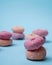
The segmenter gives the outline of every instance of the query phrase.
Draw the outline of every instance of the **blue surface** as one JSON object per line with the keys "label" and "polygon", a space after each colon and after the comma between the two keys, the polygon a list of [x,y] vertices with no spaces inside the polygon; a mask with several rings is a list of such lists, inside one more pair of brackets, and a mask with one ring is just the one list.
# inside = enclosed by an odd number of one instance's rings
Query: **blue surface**
{"label": "blue surface", "polygon": [[24,34],[27,34],[32,32],[32,30],[40,28],[47,29],[49,31],[49,35],[47,37],[47,41],[44,45],[44,47],[45,47],[47,51],[47,55],[45,60],[43,61],[30,61],[26,59],[25,54],[26,49],[24,47],[24,41],[26,40],[18,41],[19,40],[15,41],[14,39],[13,44],[13,46],[7,47],[0,47],[0,65],[52,65],[52,0],[0,0],[0,31],[5,30],[10,31],[8,32],[12,32],[11,29],[12,27],[17,25],[18,26],[22,26],[26,29],[25,30]]}

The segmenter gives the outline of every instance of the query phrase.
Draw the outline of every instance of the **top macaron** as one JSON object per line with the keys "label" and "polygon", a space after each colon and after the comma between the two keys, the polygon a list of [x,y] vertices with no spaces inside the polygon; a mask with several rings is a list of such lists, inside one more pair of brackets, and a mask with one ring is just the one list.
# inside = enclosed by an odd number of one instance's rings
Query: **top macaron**
{"label": "top macaron", "polygon": [[19,26],[14,26],[12,29],[13,32],[16,33],[23,33],[24,32],[24,28]]}
{"label": "top macaron", "polygon": [[40,37],[33,38],[24,42],[24,45],[27,50],[33,50],[37,49],[44,44],[45,41],[43,37],[39,36]]}
{"label": "top macaron", "polygon": [[0,39],[5,39],[6,40],[11,38],[12,36],[13,35],[9,32],[5,31],[1,31],[0,34]]}
{"label": "top macaron", "polygon": [[40,36],[44,37],[48,35],[48,31],[44,29],[36,29],[38,30],[34,30],[32,33],[36,34]]}

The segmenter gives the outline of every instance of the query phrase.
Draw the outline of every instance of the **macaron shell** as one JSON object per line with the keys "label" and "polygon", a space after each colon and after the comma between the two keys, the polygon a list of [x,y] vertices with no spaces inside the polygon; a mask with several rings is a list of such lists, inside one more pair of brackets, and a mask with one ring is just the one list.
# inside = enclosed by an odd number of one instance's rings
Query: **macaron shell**
{"label": "macaron shell", "polygon": [[46,51],[44,47],[40,47],[40,48],[36,50],[30,51],[27,50],[26,53],[26,58],[30,60],[41,60],[45,59],[46,55]]}
{"label": "macaron shell", "polygon": [[12,44],[12,40],[11,39],[9,40],[1,40],[0,38],[0,46],[7,46]]}
{"label": "macaron shell", "polygon": [[16,26],[12,28],[12,31],[15,33],[23,33],[24,32],[24,28],[22,27]]}
{"label": "macaron shell", "polygon": [[43,37],[47,36],[48,35],[48,31],[46,30],[40,29],[36,29],[38,30],[34,30],[32,33],[39,35]]}
{"label": "macaron shell", "polygon": [[1,33],[0,31],[0,39],[5,39],[3,40],[9,39],[13,36],[12,35],[11,33],[6,31],[2,31]]}
{"label": "macaron shell", "polygon": [[25,34],[25,39],[28,40],[32,39],[33,38],[39,37],[39,35],[33,34],[27,34],[26,36]]}
{"label": "macaron shell", "polygon": [[13,33],[12,35],[12,39],[16,40],[19,39],[23,39],[24,38],[24,34],[17,33]]}

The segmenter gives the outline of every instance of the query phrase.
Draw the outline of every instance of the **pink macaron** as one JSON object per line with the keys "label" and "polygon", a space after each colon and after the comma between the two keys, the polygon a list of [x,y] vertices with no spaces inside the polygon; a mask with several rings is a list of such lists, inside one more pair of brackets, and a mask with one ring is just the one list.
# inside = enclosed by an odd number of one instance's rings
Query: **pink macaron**
{"label": "pink macaron", "polygon": [[13,33],[12,36],[13,39],[16,40],[20,39],[24,39],[24,34],[20,33]]}
{"label": "pink macaron", "polygon": [[0,46],[7,46],[12,45],[12,39],[6,40],[4,40],[0,39]]}
{"label": "pink macaron", "polygon": [[23,33],[24,32],[24,28],[21,26],[14,26],[12,29],[13,32],[16,33]]}
{"label": "pink macaron", "polygon": [[31,51],[27,50],[25,54],[26,54],[26,58],[32,61],[35,60],[37,61],[44,60],[46,56],[46,49],[43,47],[41,47],[35,50],[29,50]]}
{"label": "pink macaron", "polygon": [[6,40],[11,38],[12,36],[13,35],[9,32],[5,31],[1,31],[0,34],[0,39]]}
{"label": "pink macaron", "polygon": [[44,44],[45,40],[44,38],[39,36],[40,37],[34,38],[33,38],[30,40],[25,41],[24,45],[27,50],[34,50],[38,48]]}
{"label": "pink macaron", "polygon": [[47,36],[48,35],[48,31],[43,29],[39,29],[35,30],[31,33],[39,35],[43,37]]}
{"label": "pink macaron", "polygon": [[27,34],[26,36],[25,34],[25,39],[28,40],[32,39],[33,38],[39,37],[39,35],[35,34]]}

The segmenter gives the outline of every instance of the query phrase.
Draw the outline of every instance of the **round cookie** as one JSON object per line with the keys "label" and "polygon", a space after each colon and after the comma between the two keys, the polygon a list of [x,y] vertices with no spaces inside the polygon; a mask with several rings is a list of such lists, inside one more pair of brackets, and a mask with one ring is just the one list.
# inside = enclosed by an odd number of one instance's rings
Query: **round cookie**
{"label": "round cookie", "polygon": [[19,26],[16,26],[12,28],[12,31],[15,33],[23,33],[24,32],[24,28]]}
{"label": "round cookie", "polygon": [[26,58],[33,61],[34,60],[38,60],[36,61],[40,60],[38,61],[43,60],[44,60],[46,56],[46,51],[44,47],[41,47],[35,50],[28,51],[27,49],[26,54]]}
{"label": "round cookie", "polygon": [[24,45],[27,50],[34,50],[38,48],[44,44],[45,40],[44,38],[39,36],[40,37],[34,38],[33,38],[30,40],[25,41]]}
{"label": "round cookie", "polygon": [[11,38],[12,36],[13,35],[9,32],[5,31],[1,31],[0,34],[0,39],[6,40]]}
{"label": "round cookie", "polygon": [[1,40],[0,38],[0,46],[8,46],[12,44],[12,40],[11,39],[7,40]]}
{"label": "round cookie", "polygon": [[12,39],[16,40],[20,39],[18,40],[23,39],[24,39],[24,34],[20,33],[13,33],[12,35]]}
{"label": "round cookie", "polygon": [[32,33],[39,35],[43,37],[47,36],[48,35],[48,31],[43,29],[36,29],[38,30],[34,30]]}

